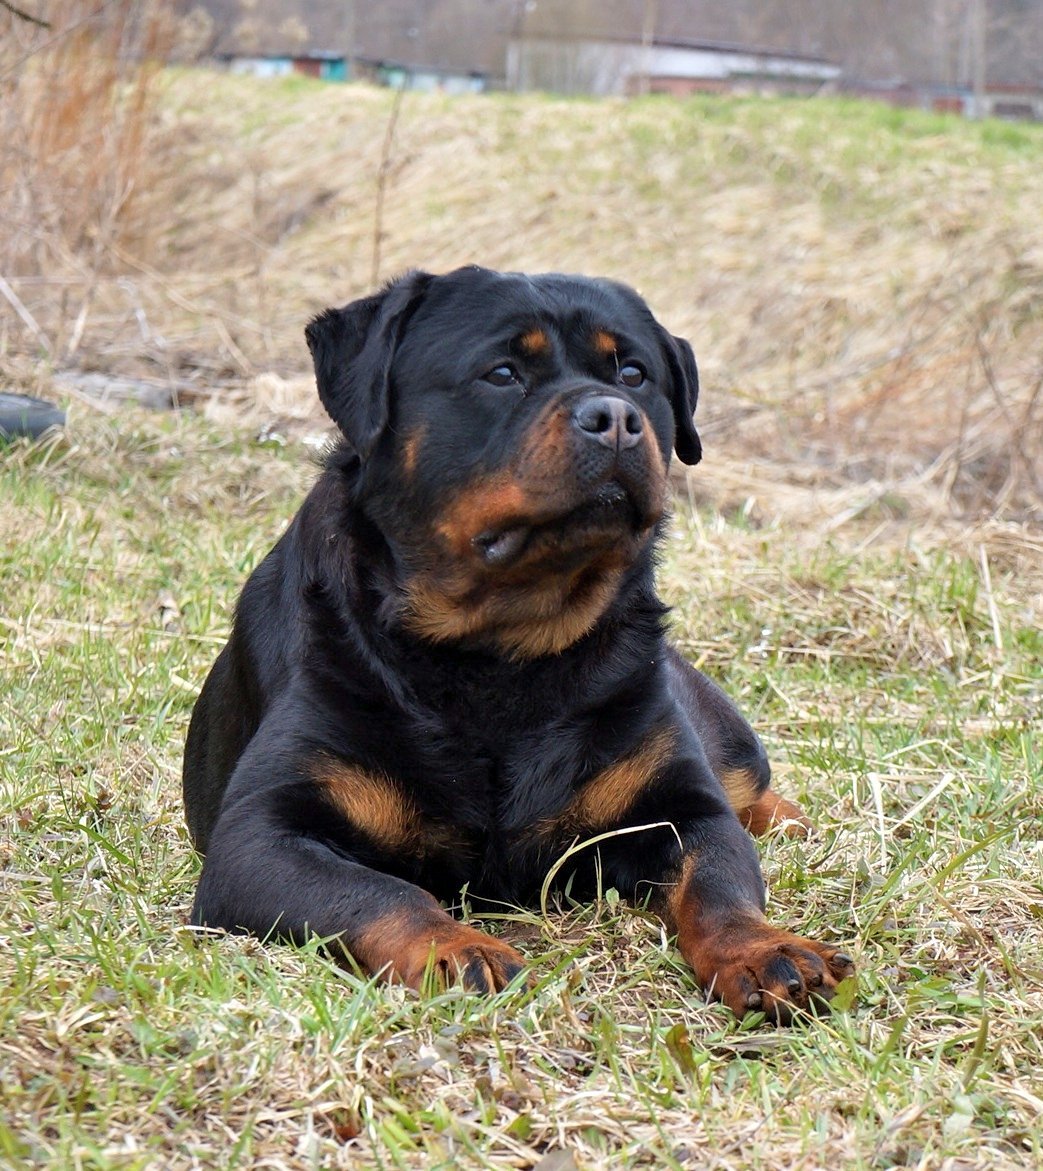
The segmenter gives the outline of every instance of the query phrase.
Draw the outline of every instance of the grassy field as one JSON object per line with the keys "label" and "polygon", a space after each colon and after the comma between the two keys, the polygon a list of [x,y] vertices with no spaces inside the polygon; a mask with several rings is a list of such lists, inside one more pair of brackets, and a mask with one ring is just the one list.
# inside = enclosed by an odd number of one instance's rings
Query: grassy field
{"label": "grassy field", "polygon": [[[654,918],[605,891],[596,904],[482,920],[533,959],[536,988],[483,1000],[451,992],[425,999],[358,979],[315,952],[197,934],[184,927],[199,866],[183,828],[178,773],[189,713],[245,577],[282,529],[316,471],[308,437],[319,428],[300,330],[312,310],[367,290],[373,274],[374,197],[391,107],[387,93],[298,83],[270,85],[184,73],[163,76],[148,177],[126,208],[126,230],[96,264],[53,236],[46,279],[10,243],[5,274],[40,336],[4,317],[0,364],[7,386],[69,395],[69,428],[55,441],[0,450],[0,1166],[66,1168],[825,1168],[1037,1168],[1043,1161],[1043,557],[1036,458],[1043,421],[1043,221],[1043,132],[832,102],[567,102],[537,98],[406,98],[389,155],[380,271],[461,263],[600,271],[639,284],[671,326],[694,340],[704,374],[705,462],[681,479],[661,580],[681,648],[737,697],[767,741],[781,790],[801,801],[819,829],[809,842],[774,839],[761,846],[775,920],[848,947],[860,965],[858,1004],[810,1027],[778,1031],[706,1004]],[[60,366],[174,382],[198,410],[165,414],[98,408],[53,381]]]}
{"label": "grassy field", "polygon": [[[0,268],[38,331],[34,335],[0,298],[0,357],[10,378],[31,383],[41,354],[58,367],[147,378],[176,387],[183,401],[261,414],[315,412],[301,327],[314,311],[367,293],[378,281],[415,266],[441,272],[468,263],[529,271],[573,271],[618,278],[638,288],[672,330],[693,340],[707,387],[702,426],[724,451],[756,457],[774,484],[886,484],[913,507],[1043,519],[1043,482],[1037,460],[1043,434],[1043,126],[971,123],[867,102],[729,99],[586,101],[502,94],[460,99],[409,93],[396,113],[390,92],[292,79],[278,82],[174,70],[154,79],[155,115],[133,138],[139,171],[125,179],[108,138],[61,171],[60,158],[91,147],[91,127],[66,126],[66,152],[50,147],[35,172],[12,152],[13,167],[0,173],[0,215],[16,229],[0,241]],[[93,222],[62,214],[87,173],[97,189]],[[34,74],[23,70],[26,94],[12,94],[5,115],[29,108]],[[54,93],[44,75],[41,103]]]}
{"label": "grassy field", "polygon": [[1043,1156],[1043,792],[1038,718],[1043,637],[1022,576],[1034,549],[998,529],[965,549],[916,542],[870,551],[811,531],[759,530],[742,517],[680,503],[662,578],[681,645],[743,701],[771,746],[782,790],[801,798],[820,830],[812,842],[770,841],[763,850],[774,917],[811,934],[852,944],[861,968],[859,1007],[812,1027],[777,1032],[706,1005],[653,917],[625,907],[607,890],[598,905],[507,917],[491,926],[521,944],[540,978],[535,990],[484,1001],[453,992],[427,1000],[355,979],[314,952],[195,935],[183,927],[198,867],[183,830],[177,776],[188,716],[197,688],[225,633],[236,588],[279,531],[314,470],[303,446],[262,444],[194,418],[126,414],[113,423],[81,411],[64,440],[6,452],[0,467],[3,690],[0,706],[3,920],[0,948],[0,1162],[18,1168],[535,1166],[549,1152],[569,1152],[577,1167],[1038,1166]]}

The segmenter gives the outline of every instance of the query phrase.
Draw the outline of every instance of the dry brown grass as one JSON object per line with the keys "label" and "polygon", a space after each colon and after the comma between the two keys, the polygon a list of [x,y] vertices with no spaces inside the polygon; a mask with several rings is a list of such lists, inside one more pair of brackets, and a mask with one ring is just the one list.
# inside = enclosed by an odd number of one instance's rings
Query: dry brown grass
{"label": "dry brown grass", "polygon": [[[313,310],[361,294],[370,287],[378,184],[382,187],[381,263],[384,277],[413,265],[440,271],[468,261],[518,269],[586,271],[621,278],[640,288],[672,328],[694,340],[704,376],[703,426],[714,468],[721,452],[747,457],[765,489],[755,507],[772,514],[789,493],[846,493],[844,508],[883,507],[896,515],[1041,517],[1043,424],[1043,226],[1043,130],[964,123],[839,103],[567,102],[535,97],[406,97],[387,151],[392,95],[366,88],[259,82],[191,71],[163,75],[160,107],[146,120],[137,73],[123,104],[112,104],[112,74],[98,80],[80,63],[83,119],[105,133],[80,143],[106,177],[94,196],[61,201],[61,176],[23,184],[4,272],[60,364],[75,349],[80,366],[177,382],[183,392],[275,420],[251,378],[274,375],[293,379],[300,396],[286,417],[315,412],[300,328]],[[68,134],[63,102],[24,118],[23,149],[41,167]],[[3,324],[9,356],[41,344],[11,313]],[[39,66],[18,85],[46,95]],[[743,505],[743,487],[726,504]],[[74,37],[62,53],[81,53]]]}
{"label": "dry brown grass", "polygon": [[[119,251],[141,248],[150,228],[141,206],[141,193],[159,181],[152,165],[153,84],[175,29],[158,3],[116,0],[100,5],[92,0],[59,0],[45,6],[46,22],[29,22],[8,10],[0,12],[0,209],[6,230],[0,245],[0,271],[7,280],[3,295],[35,347],[57,360],[71,361],[83,338],[99,284],[120,276]],[[46,310],[32,303],[45,300]]]}

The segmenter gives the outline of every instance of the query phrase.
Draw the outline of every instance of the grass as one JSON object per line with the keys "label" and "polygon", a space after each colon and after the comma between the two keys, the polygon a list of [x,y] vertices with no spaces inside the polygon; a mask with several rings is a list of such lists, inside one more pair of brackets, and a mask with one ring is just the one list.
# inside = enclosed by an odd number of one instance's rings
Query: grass
{"label": "grass", "polygon": [[690,478],[694,505],[680,500],[661,572],[679,644],[742,701],[769,743],[781,788],[802,801],[819,828],[811,843],[771,840],[762,849],[775,920],[855,948],[860,968],[859,1005],[811,1027],[774,1031],[705,1004],[655,919],[605,891],[595,904],[505,915],[484,925],[513,939],[533,961],[538,987],[482,1000],[451,991],[423,999],[337,969],[316,951],[196,934],[184,926],[198,868],[182,824],[177,773],[189,712],[201,680],[224,638],[237,589],[295,509],[315,467],[301,443],[272,444],[192,416],[103,415],[74,408],[66,438],[5,449],[0,467],[0,642],[0,889],[0,1165],[61,1168],[444,1167],[555,1167],[1037,1167],[1043,1159],[1043,817],[1038,540],[1017,526],[904,528],[898,540],[878,515],[860,515],[834,531],[817,520],[764,522],[756,508],[727,512],[698,497],[701,483],[730,470],[720,456]]}
{"label": "grass", "polygon": [[[671,329],[694,340],[708,390],[703,420],[736,450],[772,463],[772,480],[792,482],[810,465],[852,482],[885,481],[939,509],[1040,520],[1043,488],[1033,455],[1043,443],[1043,220],[1043,128],[959,119],[838,98],[769,101],[710,97],[582,101],[535,95],[405,95],[385,157],[393,94],[359,85],[336,86],[300,79],[268,82],[184,68],[148,74],[147,98],[131,120],[140,174],[128,185],[102,164],[124,160],[118,126],[83,104],[85,133],[68,135],[70,157],[49,145],[34,172],[8,153],[12,182],[0,188],[0,210],[13,224],[0,263],[21,313],[0,302],[0,367],[17,380],[43,362],[159,379],[201,399],[234,397],[240,409],[252,404],[258,377],[296,378],[306,367],[300,327],[314,311],[369,292],[375,282],[414,266],[441,272],[467,262],[520,270],[591,272],[621,279],[640,289]],[[77,228],[60,174],[79,174],[84,146],[99,136],[108,153],[91,150],[101,204],[75,205],[99,225]],[[19,86],[44,100],[54,92],[44,66],[9,76],[11,118],[31,118]],[[378,174],[383,176],[381,264],[373,271]],[[45,225],[25,209],[49,208]]]}
{"label": "grass", "polygon": [[[88,408],[74,391],[64,437],[0,452],[0,1165],[14,1168],[429,1167],[1034,1168],[1043,1163],[1043,544],[1039,534],[1043,292],[1043,131],[839,100],[566,101],[542,96],[406,96],[389,157],[382,157],[392,96],[378,90],[135,68],[117,48],[132,6],[120,1],[93,32],[41,45],[23,70],[29,33],[0,49],[7,101],[0,362],[5,388],[55,395],[62,365],[168,383],[200,413],[162,416]],[[801,801],[819,829],[810,843],[774,839],[760,846],[776,921],[852,949],[860,965],[858,1004],[811,1027],[776,1031],[705,1004],[656,920],[605,890],[595,903],[484,919],[531,957],[538,986],[484,1000],[451,991],[423,999],[332,966],[319,952],[197,934],[184,926],[199,867],[183,828],[178,772],[190,708],[227,631],[236,593],[300,502],[315,467],[304,441],[319,419],[300,331],[310,312],[370,290],[377,172],[386,176],[382,277],[409,266],[592,270],[633,283],[700,353],[707,462],[677,480],[679,500],[660,575],[680,646],[733,693],[767,740],[780,789]],[[53,18],[72,23],[81,0],[62,0]],[[161,20],[132,26],[161,40]]]}

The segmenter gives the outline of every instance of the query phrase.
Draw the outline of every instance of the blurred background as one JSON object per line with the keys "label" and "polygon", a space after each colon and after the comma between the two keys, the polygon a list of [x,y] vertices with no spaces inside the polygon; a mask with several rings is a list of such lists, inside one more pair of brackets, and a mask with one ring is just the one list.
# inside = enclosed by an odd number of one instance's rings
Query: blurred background
{"label": "blurred background", "polygon": [[[1043,222],[1043,0],[165,0],[0,0],[0,1165],[6,1168],[617,1167],[1033,1169],[1043,1166]],[[675,471],[677,495],[657,574],[677,646],[724,685],[766,740],[779,790],[804,806],[819,830],[810,843],[778,837],[761,845],[775,920],[855,950],[861,1008],[820,1026],[765,1033],[704,1008],[654,918],[612,896],[559,916],[496,916],[540,972],[532,999],[404,998],[332,970],[319,950],[264,947],[242,935],[208,943],[184,929],[200,866],[185,836],[178,778],[189,713],[230,624],[235,597],[309,490],[330,425],[319,407],[302,330],[314,312],[362,295],[410,266],[438,271],[470,264],[605,275],[633,284],[700,360],[702,464]],[[20,395],[58,404],[67,415],[56,435],[4,440]]]}
{"label": "blurred background", "polygon": [[636,286],[671,329],[693,341],[705,383],[700,413],[712,475],[695,473],[690,490],[759,524],[817,516],[827,527],[869,513],[885,528],[918,519],[1039,523],[1043,501],[1043,0],[551,0],[240,0],[155,4],[137,0],[0,0],[0,372],[4,387],[116,414],[125,400],[291,433],[322,429],[301,329],[312,312],[357,297],[408,266],[442,271],[461,264],[608,275]]}

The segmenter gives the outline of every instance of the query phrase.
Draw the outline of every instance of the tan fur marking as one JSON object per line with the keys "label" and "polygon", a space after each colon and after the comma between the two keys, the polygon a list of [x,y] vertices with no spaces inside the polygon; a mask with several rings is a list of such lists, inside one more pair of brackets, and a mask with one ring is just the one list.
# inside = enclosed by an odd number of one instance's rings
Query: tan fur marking
{"label": "tan fur marking", "polygon": [[467,595],[472,582],[462,581],[441,586],[430,580],[416,579],[409,584],[403,622],[413,631],[436,642],[483,635],[513,657],[523,659],[559,653],[591,630],[616,592],[624,568],[613,559],[604,564],[588,583],[576,586],[578,597],[570,596],[569,583],[561,578],[549,578],[541,590],[528,583],[514,590],[504,585],[473,601]]}
{"label": "tan fur marking", "polygon": [[738,815],[749,809],[761,796],[762,789],[754,772],[747,768],[723,769],[718,778],[724,788],[730,806]]}
{"label": "tan fur marking", "polygon": [[485,991],[496,991],[506,986],[516,968],[524,965],[524,958],[509,945],[474,928],[453,920],[432,898],[430,902],[388,913],[364,928],[351,945],[351,955],[371,973],[381,973],[386,980],[420,989],[429,963],[436,983],[446,984],[463,977],[467,984],[465,970],[477,960]]}
{"label": "tan fur marking", "polygon": [[545,331],[540,328],[534,328],[519,337],[518,342],[520,348],[528,356],[542,356],[548,354],[551,348],[550,341]]}
{"label": "tan fur marking", "polygon": [[682,933],[689,928],[698,911],[698,905],[692,897],[691,879],[696,859],[694,854],[690,853],[684,857],[675,883],[660,895],[657,908],[669,930],[677,934],[679,946],[683,952]]}
{"label": "tan fur marking", "polygon": [[572,469],[575,456],[571,431],[570,412],[557,404],[553,404],[550,410],[543,412],[524,440],[515,463],[516,473],[524,478],[536,478],[545,486],[544,490],[556,497],[561,484],[565,483]]}
{"label": "tan fur marking", "polygon": [[[800,937],[769,925],[756,907],[714,907],[705,903],[695,884],[696,855],[686,855],[674,885],[660,892],[653,903],[670,932],[676,933],[679,951],[693,969],[702,988],[742,1017],[751,1009],[763,1011],[768,1018],[786,1024],[813,1006],[818,1012],[833,997],[837,984],[854,973],[851,959],[835,947]],[[780,959],[795,968],[801,979],[798,989],[780,979]]]}
{"label": "tan fur marking", "polygon": [[652,734],[635,752],[610,766],[586,782],[556,821],[574,831],[609,826],[618,823],[633,805],[643,791],[670,759],[675,743],[675,731],[670,728],[661,728]]}
{"label": "tan fur marking", "polygon": [[325,792],[328,799],[349,822],[366,833],[381,847],[388,850],[418,850],[425,835],[420,813],[411,800],[401,793],[391,780],[331,758],[319,760],[313,767],[312,775]]}
{"label": "tan fur marking", "polygon": [[572,454],[568,441],[568,413],[555,404],[535,421],[524,444],[509,467],[495,474],[481,477],[460,491],[448,508],[438,530],[459,556],[468,552],[471,540],[483,532],[517,521],[532,524],[560,508],[562,486],[567,480]]}
{"label": "tan fur marking", "polygon": [[467,556],[473,538],[488,530],[501,526],[516,518],[524,518],[532,512],[533,505],[522,485],[509,472],[485,480],[462,492],[448,509],[445,518],[437,530],[447,541],[458,556]]}
{"label": "tan fur marking", "polygon": [[642,424],[644,428],[644,440],[646,447],[650,466],[652,470],[652,478],[662,482],[663,492],[663,510],[666,506],[667,476],[667,467],[659,447],[654,430],[649,423],[647,416],[642,411]]}
{"label": "tan fur marking", "polygon": [[[768,1018],[784,1024],[810,1009],[820,1011],[833,997],[838,983],[853,974],[852,960],[834,946],[803,938],[769,925],[756,907],[715,908],[705,905],[693,883],[694,856],[685,858],[676,886],[662,896],[657,906],[669,930],[676,931],[678,948],[693,969],[702,988],[742,1017],[750,1010],[763,1011]],[[779,966],[782,961],[799,977],[796,985],[789,983]]]}
{"label": "tan fur marking", "polygon": [[439,588],[431,581],[415,580],[407,587],[407,602],[403,618],[404,624],[416,633],[435,641],[443,641],[467,637],[477,633],[482,629],[484,613],[480,607],[470,607],[448,590]]}
{"label": "tan fur marking", "polygon": [[407,436],[402,446],[402,465],[407,477],[411,479],[416,470],[419,448],[423,440],[425,432],[425,427],[419,427]]}
{"label": "tan fur marking", "polygon": [[788,822],[785,832],[788,836],[805,836],[812,827],[811,823],[796,804],[780,796],[771,788],[761,789],[754,772],[750,768],[725,769],[718,778],[723,786],[730,805],[745,828],[754,836],[761,836],[773,829]]}
{"label": "tan fur marking", "polygon": [[754,836],[761,836],[781,826],[784,835],[790,837],[807,837],[813,827],[809,819],[804,816],[802,810],[793,802],[781,797],[769,788],[747,807],[737,811],[740,820],[746,829]]}
{"label": "tan fur marking", "polygon": [[608,356],[616,353],[618,346],[618,342],[615,336],[605,330],[596,330],[593,334],[591,339],[594,349],[600,354],[604,356]]}
{"label": "tan fur marking", "polygon": [[432,897],[429,904],[408,907],[385,914],[361,930],[351,947],[353,957],[371,973],[383,972],[389,980],[399,979],[408,983],[412,971],[425,965],[428,953],[438,941],[451,936],[456,924]]}
{"label": "tan fur marking", "polygon": [[602,615],[616,593],[622,572],[620,568],[610,570],[578,601],[550,617],[527,622],[520,622],[497,631],[495,639],[507,653],[519,659],[530,658],[559,653],[585,635]]}

